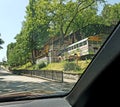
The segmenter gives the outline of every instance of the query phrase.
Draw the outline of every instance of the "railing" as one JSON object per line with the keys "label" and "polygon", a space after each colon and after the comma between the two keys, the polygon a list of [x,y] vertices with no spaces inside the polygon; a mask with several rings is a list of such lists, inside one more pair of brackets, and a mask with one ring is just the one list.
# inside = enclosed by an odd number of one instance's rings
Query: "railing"
{"label": "railing", "polygon": [[42,77],[47,79],[54,80],[59,82],[63,82],[63,72],[62,71],[50,70],[14,70],[13,73],[16,74],[21,75],[25,75],[35,77],[40,77],[41,78]]}

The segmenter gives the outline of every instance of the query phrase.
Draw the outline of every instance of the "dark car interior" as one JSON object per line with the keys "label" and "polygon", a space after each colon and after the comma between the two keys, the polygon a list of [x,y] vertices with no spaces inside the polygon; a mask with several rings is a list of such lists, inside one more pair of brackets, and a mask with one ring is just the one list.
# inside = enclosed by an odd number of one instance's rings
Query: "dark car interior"
{"label": "dark car interior", "polygon": [[118,73],[119,69],[120,51],[120,24],[118,24],[118,25],[115,29],[111,34],[111,35],[107,40],[101,49],[96,56],[93,61],[88,68],[82,77],[79,81],[76,86],[67,98],[73,107],[93,107],[104,106],[108,107],[108,105],[115,107],[116,104],[118,104],[118,99],[116,98],[119,98],[118,93],[119,93],[118,88],[119,80]]}

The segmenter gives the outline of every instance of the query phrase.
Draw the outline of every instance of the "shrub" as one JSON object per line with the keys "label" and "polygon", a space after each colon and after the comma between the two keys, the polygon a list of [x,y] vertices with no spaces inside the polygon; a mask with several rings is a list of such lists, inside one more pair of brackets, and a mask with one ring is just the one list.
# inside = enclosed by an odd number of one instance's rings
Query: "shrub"
{"label": "shrub", "polygon": [[36,70],[46,67],[46,64],[43,62],[42,62],[38,64],[33,67],[35,70]]}
{"label": "shrub", "polygon": [[46,64],[44,62],[40,62],[42,63],[38,64],[39,69],[44,68],[42,67],[46,67]]}
{"label": "shrub", "polygon": [[26,69],[32,66],[31,62],[29,62],[25,64],[18,68],[21,69]]}
{"label": "shrub", "polygon": [[64,71],[77,71],[81,70],[80,66],[79,66],[73,62],[66,62],[64,66]]}

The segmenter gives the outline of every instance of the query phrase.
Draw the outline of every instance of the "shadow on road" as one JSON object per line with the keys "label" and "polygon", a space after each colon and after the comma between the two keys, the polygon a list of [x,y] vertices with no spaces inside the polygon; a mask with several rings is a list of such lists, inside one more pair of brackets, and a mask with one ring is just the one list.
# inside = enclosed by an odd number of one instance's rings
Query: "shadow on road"
{"label": "shadow on road", "polygon": [[[53,93],[62,92],[67,92],[71,90],[75,83],[63,83],[51,81],[39,82],[31,82],[15,81],[5,80],[4,76],[5,77],[10,76],[13,74],[6,72],[4,72],[0,71],[0,94],[12,93],[17,92],[19,92],[28,91],[26,92],[30,91],[34,92],[38,92],[38,93],[42,91],[40,90],[44,91],[55,92]],[[11,79],[13,79],[12,77]]]}

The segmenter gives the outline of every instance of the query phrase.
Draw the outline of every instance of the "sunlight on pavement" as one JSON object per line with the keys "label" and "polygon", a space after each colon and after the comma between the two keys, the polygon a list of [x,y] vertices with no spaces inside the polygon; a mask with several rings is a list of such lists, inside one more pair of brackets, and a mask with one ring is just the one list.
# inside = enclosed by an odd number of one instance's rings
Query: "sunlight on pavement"
{"label": "sunlight on pavement", "polygon": [[23,76],[9,75],[7,76],[0,76],[1,79],[2,77],[2,81],[10,81],[8,82],[13,81],[27,82],[33,82],[37,83],[46,82],[48,80],[44,80],[39,78],[34,78]]}

